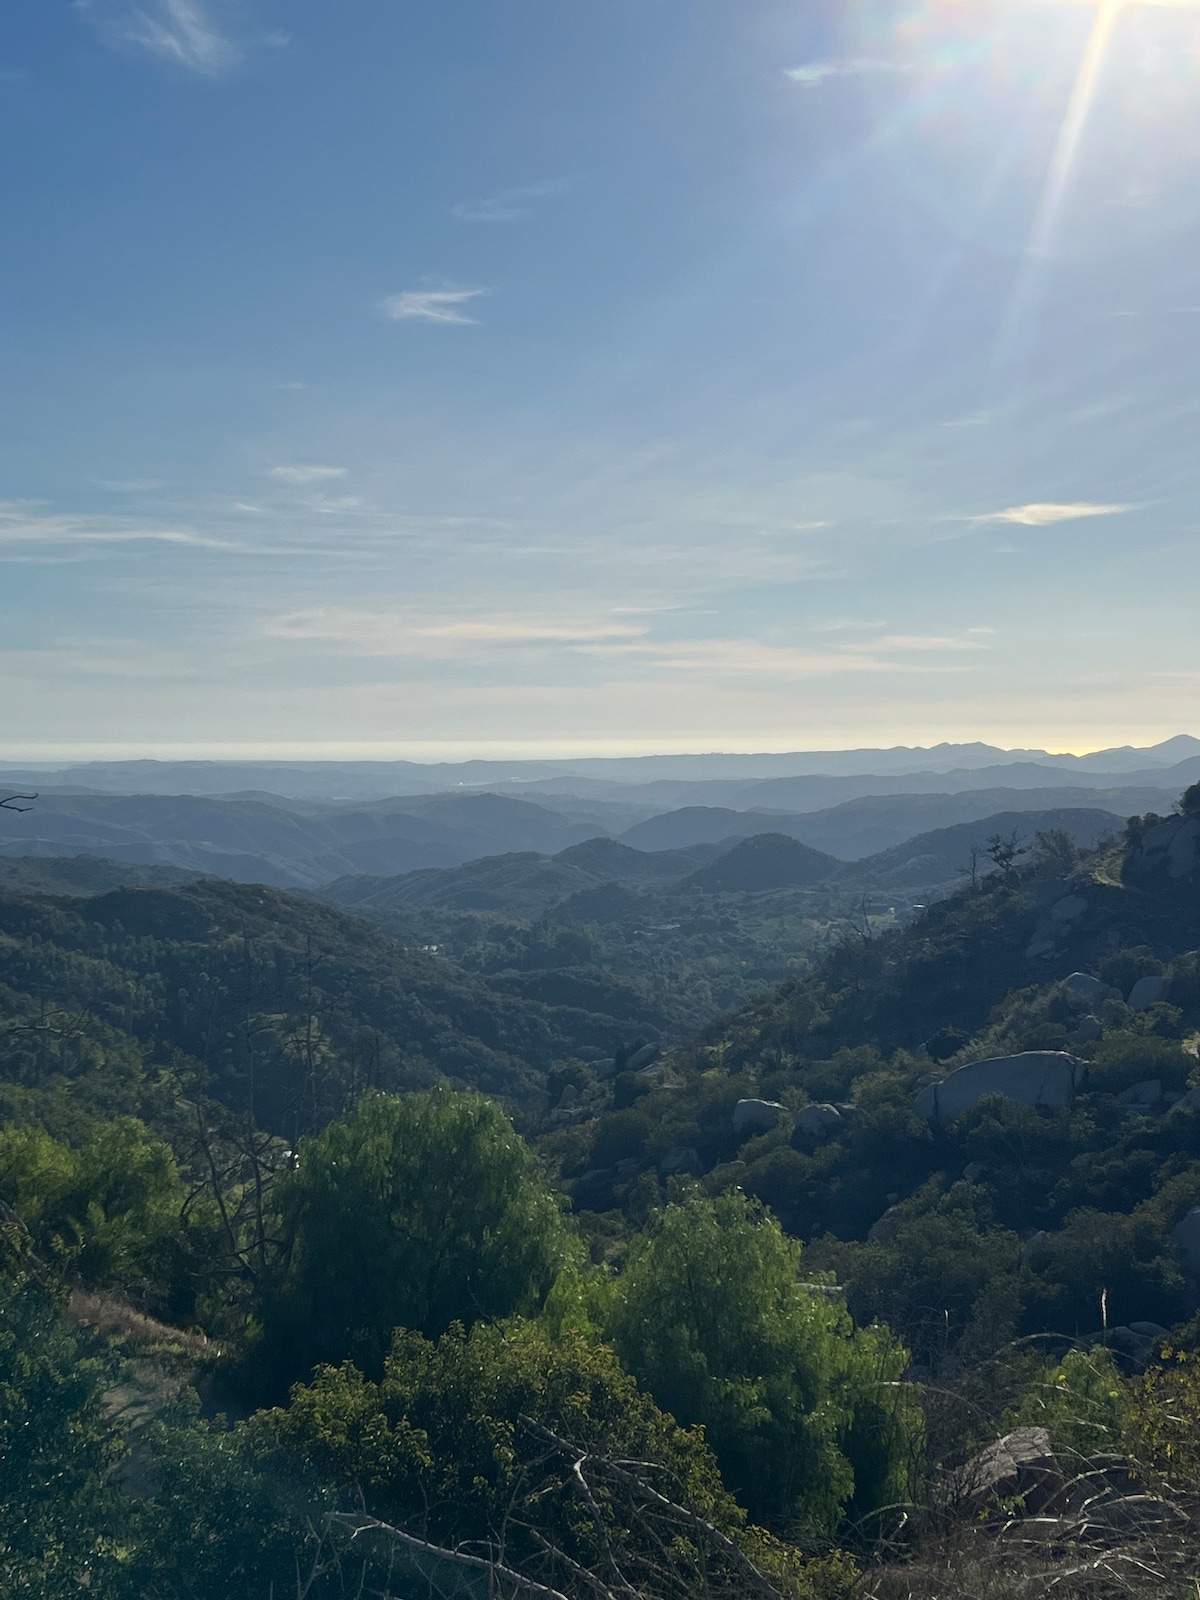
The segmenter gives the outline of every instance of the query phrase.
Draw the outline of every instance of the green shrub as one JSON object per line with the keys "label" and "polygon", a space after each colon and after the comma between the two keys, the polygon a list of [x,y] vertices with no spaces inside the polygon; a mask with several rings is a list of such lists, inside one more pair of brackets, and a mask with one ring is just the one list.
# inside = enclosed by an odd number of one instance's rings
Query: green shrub
{"label": "green shrub", "polygon": [[830,1534],[845,1514],[860,1516],[904,1496],[918,1420],[902,1382],[907,1354],[883,1328],[854,1329],[840,1296],[827,1285],[806,1282],[800,1244],[785,1237],[775,1221],[736,1192],[713,1200],[696,1197],[658,1213],[649,1231],[631,1242],[625,1269],[616,1280],[608,1323],[622,1360],[663,1406],[687,1424],[703,1424],[726,1481],[758,1521],[807,1534]]}

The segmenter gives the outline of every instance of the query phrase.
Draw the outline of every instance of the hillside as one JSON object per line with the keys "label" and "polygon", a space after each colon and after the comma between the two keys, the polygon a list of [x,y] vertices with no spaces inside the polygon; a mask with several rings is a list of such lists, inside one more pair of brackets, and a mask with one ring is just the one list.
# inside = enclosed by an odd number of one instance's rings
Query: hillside
{"label": "hillside", "polygon": [[557,811],[514,797],[483,794],[395,799],[372,807],[303,807],[258,799],[221,799],[183,795],[68,795],[48,793],[26,812],[5,814],[0,856],[64,856],[84,852],[125,862],[168,866],[242,882],[264,882],[281,888],[314,887],[351,873],[392,874],[430,866],[446,866],[512,849],[558,850],[595,835],[595,823],[572,821]]}
{"label": "hillside", "polygon": [[1037,834],[1060,829],[1082,847],[1093,848],[1106,838],[1116,838],[1124,828],[1124,818],[1106,811],[1085,809],[1063,809],[1033,812],[1016,811],[996,813],[976,821],[927,832],[865,858],[839,866],[838,881],[889,892],[917,889],[924,891],[957,884],[974,869],[977,875],[994,869],[986,854],[987,841],[996,835],[1014,838],[1021,847],[1028,848]]}
{"label": "hillside", "polygon": [[[323,1120],[368,1086],[405,1088],[449,1078],[526,1105],[535,1104],[553,1062],[575,1053],[610,1054],[630,1039],[656,1033],[639,994],[633,1020],[589,1011],[593,991],[527,997],[402,946],[369,924],[330,908],[274,890],[206,880],[176,889],[120,889],[83,899],[9,894],[0,895],[0,997],[12,1023],[4,1075],[8,1084],[36,1087],[48,1071],[68,1099],[94,1093],[86,1078],[58,1081],[69,1060],[113,1057],[140,1065],[124,1097],[130,1110],[171,1063],[235,1111],[251,1108],[260,1125],[287,1135]],[[60,1019],[45,1036],[31,1020],[50,1012]],[[46,1056],[46,1038],[61,1039]]]}
{"label": "hillside", "polygon": [[[980,1358],[1017,1334],[1083,1335],[1100,1329],[1102,1288],[1112,1323],[1186,1321],[1199,1303],[1171,1231],[1200,1199],[1200,1095],[1182,1099],[1200,1077],[1200,821],[1132,822],[1121,843],[1071,864],[1062,850],[1046,849],[931,906],[908,926],[883,933],[864,927],[803,976],[710,1026],[699,1046],[647,1071],[615,1101],[578,1082],[584,1119],[543,1139],[584,1212],[641,1211],[684,1174],[758,1195],[797,1235],[813,1241],[809,1259],[838,1273],[858,1317],[884,1316],[934,1370],[960,1347]],[[942,1127],[917,1112],[921,1088],[975,1061],[1027,1051],[1069,1052],[1083,1081],[1055,1110],[989,1100]],[[739,1125],[733,1111],[742,1100],[764,1106]]]}
{"label": "hillside", "polygon": [[693,887],[709,893],[748,893],[798,887],[809,887],[828,880],[839,865],[833,857],[812,849],[783,834],[765,833],[744,839],[684,880],[684,888]]}

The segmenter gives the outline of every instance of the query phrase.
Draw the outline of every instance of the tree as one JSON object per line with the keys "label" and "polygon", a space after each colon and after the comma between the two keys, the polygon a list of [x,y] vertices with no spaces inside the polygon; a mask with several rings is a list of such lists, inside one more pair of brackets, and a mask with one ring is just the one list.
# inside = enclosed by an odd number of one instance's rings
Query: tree
{"label": "tree", "polygon": [[787,1238],[773,1218],[736,1192],[713,1200],[696,1197],[660,1212],[648,1232],[632,1241],[625,1269],[616,1281],[609,1322],[618,1351],[630,1371],[684,1424],[703,1424],[727,1483],[758,1520],[794,1533],[831,1533],[844,1514],[861,1515],[905,1496],[911,1451],[919,1432],[915,1407],[902,1383],[907,1354],[883,1327],[854,1329],[839,1293],[830,1284],[806,1282],[800,1243]]}
{"label": "tree", "polygon": [[88,1286],[154,1287],[166,1296],[180,1267],[183,1212],[187,1198],[170,1148],[132,1117],[97,1123],[88,1142],[72,1148],[37,1127],[0,1129],[0,1197],[9,1202],[30,1232],[38,1252]]}
{"label": "tree", "polygon": [[1005,880],[1010,880],[1016,876],[1016,861],[1028,851],[1020,845],[1018,830],[1014,828],[1009,834],[1003,836],[998,833],[989,837],[985,853]]}
{"label": "tree", "polygon": [[451,1325],[539,1308],[571,1248],[558,1203],[541,1178],[529,1149],[499,1107],[479,1094],[438,1090],[404,1097],[368,1095],[351,1114],[299,1145],[297,1170],[279,1178],[275,1192],[285,1241],[280,1265],[265,1290],[263,1357],[276,1385],[305,1375],[315,1363],[354,1359],[371,1377],[379,1375],[396,1326],[436,1337]]}

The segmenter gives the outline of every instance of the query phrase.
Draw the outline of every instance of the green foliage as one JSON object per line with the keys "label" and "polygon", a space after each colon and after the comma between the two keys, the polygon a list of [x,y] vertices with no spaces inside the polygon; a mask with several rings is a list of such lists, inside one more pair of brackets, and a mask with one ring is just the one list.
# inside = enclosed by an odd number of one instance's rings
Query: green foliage
{"label": "green foliage", "polygon": [[631,1241],[624,1270],[616,1280],[608,1323],[624,1363],[681,1422],[703,1425],[727,1481],[756,1518],[775,1526],[829,1534],[846,1513],[860,1516],[906,1495],[910,1454],[919,1428],[902,1380],[905,1351],[880,1327],[854,1330],[841,1299],[829,1285],[805,1282],[799,1244],[786,1238],[775,1221],[735,1193],[712,1200],[694,1197],[657,1215],[648,1233]]}
{"label": "green foliage", "polygon": [[834,1269],[846,1287],[849,1307],[858,1320],[883,1319],[905,1340],[925,1370],[938,1371],[943,1358],[965,1337],[981,1354],[1016,1333],[1021,1310],[1017,1277],[1021,1243],[1014,1233],[996,1226],[993,1205],[985,1189],[962,1181],[946,1188],[933,1178],[908,1199],[892,1208],[865,1243],[826,1242],[812,1252],[815,1260]]}
{"label": "green foliage", "polygon": [[276,1199],[287,1244],[285,1255],[265,1297],[262,1360],[276,1382],[304,1376],[315,1363],[352,1359],[377,1376],[397,1326],[436,1336],[456,1321],[466,1324],[540,1306],[572,1247],[557,1203],[540,1177],[534,1158],[499,1107],[479,1095],[436,1090],[403,1098],[369,1094],[351,1114],[300,1145],[297,1169],[277,1184]]}
{"label": "green foliage", "polygon": [[692,1595],[730,1587],[729,1561],[698,1530],[677,1518],[667,1539],[629,1478],[629,1472],[754,1552],[756,1558],[786,1577],[787,1558],[763,1533],[746,1529],[744,1515],[726,1491],[700,1432],[680,1427],[623,1371],[611,1349],[577,1332],[551,1338],[543,1327],[518,1320],[499,1326],[453,1327],[435,1344],[414,1333],[398,1331],[379,1383],[369,1381],[352,1364],[321,1368],[310,1385],[295,1389],[290,1406],[260,1415],[253,1425],[350,1491],[372,1514],[444,1547],[490,1551],[511,1567],[576,1593],[594,1594],[588,1571],[611,1583],[614,1563],[639,1592]]}
{"label": "green foliage", "polygon": [[121,1118],[95,1125],[88,1142],[74,1149],[36,1127],[0,1127],[0,1197],[8,1201],[29,1229],[37,1252],[88,1286],[170,1285],[180,1266],[184,1211],[187,1198],[170,1148],[133,1118]]}
{"label": "green foliage", "polygon": [[11,1599],[50,1600],[78,1596],[82,1587],[106,1596],[119,1573],[123,1557],[124,1511],[121,1494],[109,1483],[108,1472],[120,1451],[105,1420],[101,1396],[105,1369],[99,1361],[82,1358],[46,1291],[26,1276],[0,1276],[0,1591]]}
{"label": "green foliage", "polygon": [[1069,1351],[1061,1360],[1045,1366],[1030,1383],[1007,1423],[1011,1426],[1043,1426],[1050,1431],[1055,1448],[1069,1461],[1070,1454],[1079,1457],[1119,1451],[1127,1423],[1128,1397],[1125,1381],[1110,1351],[1099,1345],[1090,1348]]}
{"label": "green foliage", "polygon": [[253,1426],[208,1424],[197,1418],[193,1399],[150,1427],[138,1448],[148,1491],[137,1501],[125,1580],[127,1600],[248,1600],[252,1597],[303,1593],[320,1600],[358,1593],[364,1571],[377,1582],[387,1577],[387,1562],[343,1551],[325,1532],[322,1514],[337,1507],[337,1497]]}
{"label": "green foliage", "polygon": [[1164,1474],[1174,1486],[1194,1494],[1200,1489],[1200,1350],[1179,1350],[1166,1348],[1159,1362],[1150,1366],[1133,1385],[1129,1406],[1129,1435],[1134,1451]]}

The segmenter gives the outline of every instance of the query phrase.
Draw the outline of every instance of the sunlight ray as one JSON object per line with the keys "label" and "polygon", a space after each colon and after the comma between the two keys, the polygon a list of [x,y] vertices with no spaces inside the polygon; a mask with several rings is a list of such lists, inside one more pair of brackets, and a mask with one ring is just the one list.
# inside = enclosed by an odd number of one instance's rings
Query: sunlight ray
{"label": "sunlight ray", "polygon": [[1031,308],[1040,268],[1049,253],[1068,186],[1094,102],[1116,23],[1129,0],[1101,0],[1083,55],[1050,164],[1023,263],[997,341],[997,360],[1002,365],[1010,356]]}

